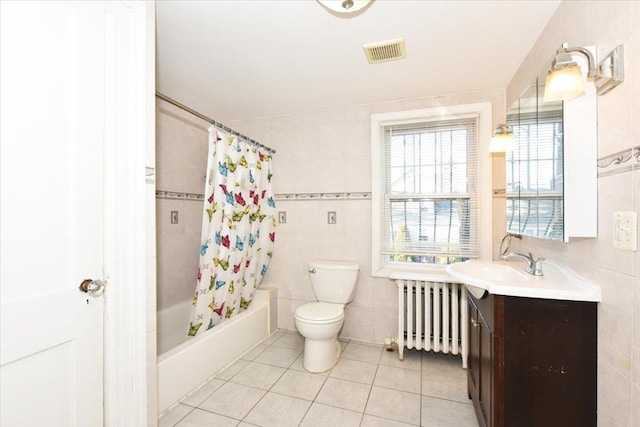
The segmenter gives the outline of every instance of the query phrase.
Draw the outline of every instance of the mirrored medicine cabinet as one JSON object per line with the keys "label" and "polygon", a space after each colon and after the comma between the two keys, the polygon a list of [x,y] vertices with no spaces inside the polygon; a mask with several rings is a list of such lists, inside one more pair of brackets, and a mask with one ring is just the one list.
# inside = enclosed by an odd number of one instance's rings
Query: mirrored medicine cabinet
{"label": "mirrored medicine cabinet", "polygon": [[593,84],[587,83],[586,96],[570,101],[543,102],[546,75],[551,66],[550,60],[507,111],[507,124],[512,128],[515,142],[513,151],[506,153],[506,229],[510,233],[551,240],[568,241],[572,237],[597,237],[597,129],[596,92]]}

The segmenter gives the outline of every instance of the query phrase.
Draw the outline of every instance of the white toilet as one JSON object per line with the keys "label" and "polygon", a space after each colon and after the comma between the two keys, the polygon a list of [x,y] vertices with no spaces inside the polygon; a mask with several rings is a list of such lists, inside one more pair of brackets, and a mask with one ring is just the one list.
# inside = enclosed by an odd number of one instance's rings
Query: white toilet
{"label": "white toilet", "polygon": [[353,300],[359,265],[353,262],[322,260],[316,260],[309,263],[309,271],[315,296],[318,301],[304,304],[297,308],[295,314],[295,324],[300,334],[305,337],[305,346],[303,360],[303,367],[310,372],[323,372],[332,368],[336,363],[340,355],[341,347],[337,339],[338,334],[344,323],[344,306]]}

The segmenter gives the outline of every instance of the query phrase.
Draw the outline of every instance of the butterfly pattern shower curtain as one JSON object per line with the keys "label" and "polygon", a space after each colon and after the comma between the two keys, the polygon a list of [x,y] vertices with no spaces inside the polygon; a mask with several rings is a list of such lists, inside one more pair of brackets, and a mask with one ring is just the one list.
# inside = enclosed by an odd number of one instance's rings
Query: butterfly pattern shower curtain
{"label": "butterfly pattern shower curtain", "polygon": [[209,128],[209,153],[206,180],[199,267],[188,336],[195,336],[248,308],[256,290],[267,270],[272,254],[275,237],[275,206],[271,186],[271,156],[260,149],[232,135],[226,135],[213,126]]}

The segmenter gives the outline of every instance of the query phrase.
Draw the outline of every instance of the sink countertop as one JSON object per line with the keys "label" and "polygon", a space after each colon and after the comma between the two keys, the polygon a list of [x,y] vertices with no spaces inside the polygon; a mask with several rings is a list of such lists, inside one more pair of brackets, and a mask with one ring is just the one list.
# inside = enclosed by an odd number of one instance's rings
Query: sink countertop
{"label": "sink countertop", "polygon": [[469,290],[475,295],[483,294],[476,289],[485,290],[492,294],[510,296],[562,300],[596,302],[601,300],[601,287],[579,276],[574,272],[554,261],[546,260],[541,262],[544,276],[534,276],[524,272],[525,263],[521,262],[497,261],[470,261],[448,265],[446,269],[447,273],[464,284],[477,288]]}

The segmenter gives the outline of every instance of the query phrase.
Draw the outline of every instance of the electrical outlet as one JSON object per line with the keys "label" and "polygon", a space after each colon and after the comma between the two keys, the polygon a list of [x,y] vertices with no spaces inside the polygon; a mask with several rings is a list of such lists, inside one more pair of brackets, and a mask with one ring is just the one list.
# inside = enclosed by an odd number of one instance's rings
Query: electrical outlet
{"label": "electrical outlet", "polygon": [[327,220],[328,224],[336,224],[337,222],[337,218],[336,211],[329,211],[327,216]]}
{"label": "electrical outlet", "polygon": [[638,238],[637,223],[637,212],[633,211],[628,212],[614,212],[614,217],[613,244],[616,249],[631,251],[637,251],[637,242]]}

